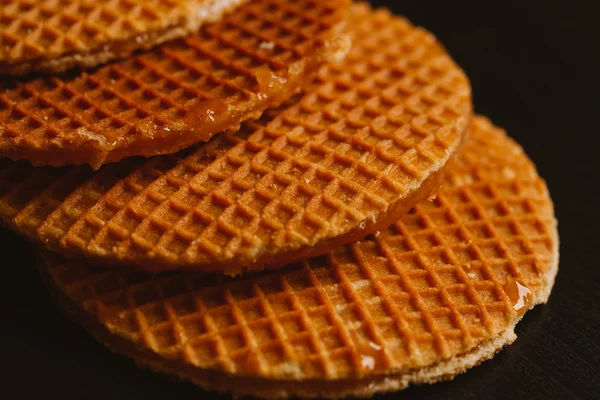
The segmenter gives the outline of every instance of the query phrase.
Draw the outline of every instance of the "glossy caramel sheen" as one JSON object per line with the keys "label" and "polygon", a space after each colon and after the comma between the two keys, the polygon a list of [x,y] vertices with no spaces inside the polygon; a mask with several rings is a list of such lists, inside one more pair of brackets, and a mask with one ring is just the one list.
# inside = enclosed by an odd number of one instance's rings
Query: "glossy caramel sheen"
{"label": "glossy caramel sheen", "polygon": [[[326,387],[335,382],[376,379],[414,371],[464,354],[511,330],[523,311],[546,299],[556,271],[557,234],[552,204],[546,186],[521,148],[486,120],[477,116],[463,151],[434,200],[421,200],[410,213],[376,235],[333,249],[324,256],[310,258],[283,268],[235,279],[190,272],[151,274],[90,266],[89,262],[70,261],[46,253],[42,270],[67,303],[75,318],[110,346],[138,361],[152,353],[156,368],[193,381],[207,388],[224,388],[207,377],[214,376],[261,380],[264,385],[295,381],[286,394],[302,393],[297,386],[316,384]],[[229,384],[227,389],[239,394],[262,392]]]}
{"label": "glossy caramel sheen", "polygon": [[522,315],[528,310],[531,305],[531,301],[533,296],[531,290],[526,286],[522,284],[518,281],[516,279],[510,278],[503,288],[510,300],[513,308],[518,315]]}
{"label": "glossy caramel sheen", "polygon": [[344,56],[348,50],[346,35],[343,30],[349,15],[349,0],[295,0],[254,0],[241,6],[218,22],[206,25],[196,33],[91,71],[76,71],[56,76],[35,76],[24,79],[5,78],[0,83],[0,157],[28,160],[31,164],[55,166],[89,164],[94,168],[132,156],[150,156],[172,153],[209,139],[215,134],[226,129],[237,129],[242,121],[259,117],[264,110],[276,106],[299,91],[304,81],[313,77],[318,67],[327,61]]}

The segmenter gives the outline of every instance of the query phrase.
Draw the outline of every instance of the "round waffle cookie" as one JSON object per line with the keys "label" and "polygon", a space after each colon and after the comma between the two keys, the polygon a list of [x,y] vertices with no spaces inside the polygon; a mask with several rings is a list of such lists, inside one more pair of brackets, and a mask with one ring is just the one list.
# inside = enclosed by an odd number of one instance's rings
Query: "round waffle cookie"
{"label": "round waffle cookie", "polygon": [[0,71],[4,74],[23,74],[36,71],[62,72],[73,67],[91,67],[130,55],[137,50],[147,49],[163,42],[198,30],[201,24],[219,19],[226,12],[241,4],[244,0],[113,0],[106,1],[88,0],[4,0],[0,5]]}
{"label": "round waffle cookie", "polygon": [[0,218],[18,232],[68,257],[87,256],[109,266],[126,265],[153,271],[169,269],[190,269],[231,274],[281,266],[311,256],[323,254],[335,247],[363,237],[394,222],[420,200],[436,190],[447,167],[464,138],[471,115],[470,87],[466,78],[431,34],[385,11],[372,11],[362,4],[353,10],[351,35],[355,44],[345,63],[323,66],[308,93],[290,105],[245,125],[240,130],[215,136],[210,142],[174,156],[126,160],[94,172],[87,168],[37,168],[8,161],[0,165]]}
{"label": "round waffle cookie", "polygon": [[60,76],[31,77],[25,80],[6,78],[0,83],[0,157],[26,159],[35,165],[53,165],[91,164],[94,168],[131,156],[149,156],[172,153],[209,138],[217,132],[236,127],[244,120],[258,117],[266,108],[278,105],[298,91],[303,81],[310,78],[324,61],[342,59],[349,47],[349,41],[343,31],[350,12],[350,0],[252,0],[216,23],[204,26],[198,33],[158,47],[153,50],[100,68],[92,72],[74,72]]}
{"label": "round waffle cookie", "polygon": [[520,147],[486,119],[477,116],[461,157],[434,200],[423,200],[392,226],[359,242],[340,247],[325,256],[309,259],[283,269],[235,279],[180,272],[152,275],[91,267],[86,262],[68,261],[46,252],[41,269],[61,306],[112,350],[135,359],[136,363],[189,380],[205,388],[263,397],[318,397],[369,396],[377,392],[397,390],[411,384],[447,379],[494,355],[496,351],[515,340],[514,326],[528,309],[548,299],[558,267],[558,238],[551,200],[546,185]]}

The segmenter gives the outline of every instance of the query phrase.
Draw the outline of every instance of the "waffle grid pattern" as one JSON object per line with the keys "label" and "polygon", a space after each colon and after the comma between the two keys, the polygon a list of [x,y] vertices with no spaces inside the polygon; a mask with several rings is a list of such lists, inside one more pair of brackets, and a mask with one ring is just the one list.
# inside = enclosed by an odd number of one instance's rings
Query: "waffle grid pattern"
{"label": "waffle grid pattern", "polygon": [[[239,132],[226,133],[186,154],[175,157],[155,158],[133,166],[109,166],[81,182],[69,177],[79,172],[63,170],[66,176],[39,180],[49,170],[8,165],[0,171],[0,181],[22,183],[0,186],[0,215],[16,229],[56,250],[68,254],[95,256],[105,261],[134,263],[141,268],[203,268],[236,273],[244,266],[252,267],[259,261],[339,236],[381,218],[389,207],[417,189],[430,173],[443,167],[462,139],[471,110],[469,85],[465,77],[430,34],[384,11],[370,12],[366,6],[354,6],[352,34],[355,44],[344,65],[329,65],[321,69],[310,91],[298,101],[278,112],[270,113],[260,121],[245,124]],[[9,176],[19,173],[16,181]]]}
{"label": "waffle grid pattern", "polygon": [[53,259],[46,264],[56,284],[78,305],[97,317],[114,333],[150,349],[164,357],[202,368],[215,369],[232,374],[274,379],[347,379],[422,367],[467,351],[512,325],[518,316],[504,288],[509,279],[516,279],[536,293],[552,263],[555,224],[546,186],[520,148],[486,120],[480,117],[475,120],[471,136],[458,166],[449,175],[442,190],[433,201],[422,201],[409,214],[385,231],[334,251],[326,256],[310,259],[276,272],[264,273],[248,278],[231,280],[194,274],[172,273],[155,276],[89,267],[84,264]]}
{"label": "waffle grid pattern", "polygon": [[135,41],[140,46],[148,40],[149,36],[167,29],[182,28],[188,31],[195,30],[202,21],[210,17],[211,7],[215,7],[215,0],[112,0],[99,2],[94,0],[6,0],[0,7],[0,61],[10,64],[15,64],[43,59],[55,59],[75,53],[83,55],[110,47],[116,42],[127,41]]}
{"label": "waffle grid pattern", "polygon": [[[199,33],[159,47],[149,52],[108,65],[90,73],[30,79],[22,81],[5,78],[0,86],[0,155],[12,158],[28,158],[32,163],[57,165],[89,163],[97,166],[129,156],[171,153],[208,138],[214,133],[233,126],[270,106],[277,105],[288,91],[295,91],[298,85],[289,72],[306,63],[306,70],[297,74],[308,74],[312,63],[334,51],[325,44],[326,40],[335,39],[346,20],[349,6],[347,0],[304,1],[256,0],[242,6],[218,23],[205,26]],[[266,42],[272,44],[267,48],[260,45]]]}

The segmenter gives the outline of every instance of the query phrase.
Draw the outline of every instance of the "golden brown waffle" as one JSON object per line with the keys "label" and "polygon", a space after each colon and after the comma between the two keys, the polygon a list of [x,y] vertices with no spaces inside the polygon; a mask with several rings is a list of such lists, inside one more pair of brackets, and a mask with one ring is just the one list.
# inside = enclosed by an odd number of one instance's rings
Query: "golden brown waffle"
{"label": "golden brown waffle", "polygon": [[451,376],[491,356],[500,348],[514,340],[513,328],[525,311],[548,298],[557,269],[558,240],[552,204],[546,185],[520,147],[486,119],[477,116],[462,155],[434,200],[425,200],[387,230],[324,255],[275,271],[240,279],[226,279],[191,273],[170,273],[156,276],[90,267],[86,262],[65,261],[46,253],[43,269],[68,312],[112,349],[132,357],[138,363],[188,379],[207,388],[268,397],[370,395],[378,391],[399,389],[411,382],[428,382]]}
{"label": "golden brown waffle", "polygon": [[167,40],[176,38],[197,31],[203,23],[218,20],[225,13],[247,0],[110,0],[106,1],[88,0],[3,0],[0,4],[0,72],[4,74],[23,74],[35,71],[62,72],[73,67],[92,67],[117,58],[123,58],[138,50],[148,49]]}
{"label": "golden brown waffle", "polygon": [[45,169],[10,162],[0,165],[0,218],[16,231],[68,257],[86,256],[110,266],[125,265],[156,271],[178,268],[235,274],[246,268],[253,270],[281,266],[309,256],[320,255],[341,244],[356,240],[391,224],[423,198],[436,190],[444,171],[462,141],[471,113],[470,88],[466,78],[431,34],[383,11],[373,12],[363,5],[355,7],[351,27],[354,45],[344,65],[323,66],[310,92],[292,105],[245,126],[240,131],[217,135],[211,142],[175,156],[126,161],[117,165],[110,165],[94,173],[87,168]]}
{"label": "golden brown waffle", "polygon": [[348,48],[347,36],[342,32],[349,15],[349,0],[255,0],[242,6],[219,22],[203,27],[200,32],[161,46],[149,52],[108,65],[89,73],[74,73],[58,77],[41,77],[24,80],[5,78],[0,84],[0,157],[28,160],[35,165],[51,165],[56,166],[88,163],[95,167],[131,156],[147,156],[172,153],[201,141],[207,141],[214,133],[239,126],[240,121],[259,116],[264,109],[279,104],[297,91],[303,80],[311,77],[322,62],[343,56]]}

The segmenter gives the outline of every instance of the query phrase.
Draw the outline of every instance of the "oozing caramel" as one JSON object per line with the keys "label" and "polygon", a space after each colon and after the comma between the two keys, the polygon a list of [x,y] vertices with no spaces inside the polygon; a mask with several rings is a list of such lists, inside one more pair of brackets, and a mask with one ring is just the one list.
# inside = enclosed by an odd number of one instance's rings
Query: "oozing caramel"
{"label": "oozing caramel", "polygon": [[532,293],[530,289],[516,280],[511,277],[504,286],[504,290],[511,302],[513,308],[519,316],[521,315],[528,309],[532,299]]}
{"label": "oozing caramel", "polygon": [[228,107],[223,101],[216,99],[207,99],[192,106],[186,113],[184,120],[189,130],[193,132],[197,130],[202,129],[208,132],[218,132],[226,129],[232,124],[232,117],[230,113],[228,113]]}
{"label": "oozing caramel", "polygon": [[383,370],[387,367],[385,361],[386,360],[384,351],[382,347],[372,341],[366,336],[358,331],[354,330],[349,330],[350,335],[358,353],[360,366],[362,373],[370,373],[373,371]]}
{"label": "oozing caramel", "polygon": [[358,351],[360,355],[361,368],[366,372],[385,369],[385,355],[382,347],[373,342],[369,341],[358,346]]}
{"label": "oozing caramel", "polygon": [[261,66],[255,70],[256,78],[259,86],[260,92],[259,97],[265,98],[270,96],[274,93],[282,90],[287,82],[287,79],[284,77],[278,76],[266,66]]}

